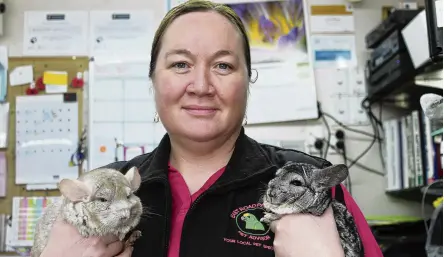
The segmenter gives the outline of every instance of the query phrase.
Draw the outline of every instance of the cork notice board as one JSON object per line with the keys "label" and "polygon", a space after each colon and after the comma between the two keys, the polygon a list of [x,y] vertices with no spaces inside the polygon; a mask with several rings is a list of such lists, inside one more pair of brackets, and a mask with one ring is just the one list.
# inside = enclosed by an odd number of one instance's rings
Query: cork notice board
{"label": "cork notice board", "polygon": [[[16,123],[15,112],[16,108],[15,101],[16,96],[26,95],[26,90],[29,85],[17,86],[12,87],[8,85],[7,100],[10,104],[10,111],[8,137],[8,146],[6,150],[7,162],[7,193],[6,198],[0,198],[0,209],[2,213],[11,214],[12,208],[12,198],[15,196],[56,196],[60,194],[57,190],[45,191],[27,191],[24,185],[15,185],[15,121]],[[68,79],[69,83],[78,73],[88,70],[89,59],[85,57],[83,58],[9,58],[9,62],[8,73],[17,67],[27,65],[32,65],[33,69],[34,81],[43,75],[43,71],[64,71],[68,73]],[[83,89],[78,89],[68,86],[68,92],[76,93],[79,108],[78,113],[79,128],[78,131],[80,139],[83,126],[82,122],[83,120]],[[43,91],[38,94],[45,94]]]}

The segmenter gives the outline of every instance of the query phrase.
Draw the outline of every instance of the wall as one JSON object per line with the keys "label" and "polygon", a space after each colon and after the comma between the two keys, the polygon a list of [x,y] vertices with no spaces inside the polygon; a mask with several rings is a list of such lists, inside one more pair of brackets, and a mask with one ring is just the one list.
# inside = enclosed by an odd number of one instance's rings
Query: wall
{"label": "wall", "polygon": [[[23,19],[25,10],[84,10],[117,9],[125,10],[138,9],[150,9],[155,10],[156,20],[161,20],[165,10],[165,3],[161,0],[75,0],[41,0],[37,1],[21,0],[5,0],[7,10],[4,19],[4,36],[0,37],[0,43],[9,46],[10,56],[20,56],[22,49]],[[421,205],[389,198],[384,194],[384,178],[367,172],[357,167],[351,168],[352,190],[354,197],[366,215],[420,215]],[[397,5],[398,0],[365,0],[354,5],[355,14],[356,42],[359,65],[364,65],[365,55],[364,35],[381,20],[381,6],[386,5]],[[278,140],[296,140],[306,135],[305,131],[313,124],[321,124],[310,122],[298,122],[277,125],[257,126],[247,128],[247,132],[250,136],[260,139],[267,140],[271,139]],[[350,153],[349,157],[353,159],[367,147],[370,142],[367,138],[358,135],[354,135],[348,132],[347,137],[355,139],[346,141],[346,146]],[[382,167],[377,146],[376,144],[371,150],[360,162],[374,169],[382,171]],[[342,0],[309,0],[309,4],[344,4]],[[322,94],[322,88],[317,88],[318,98],[324,106],[329,105],[327,96]],[[331,162],[336,163],[342,162],[340,156],[335,155],[327,157]],[[362,129],[372,133],[371,127],[358,127]]]}

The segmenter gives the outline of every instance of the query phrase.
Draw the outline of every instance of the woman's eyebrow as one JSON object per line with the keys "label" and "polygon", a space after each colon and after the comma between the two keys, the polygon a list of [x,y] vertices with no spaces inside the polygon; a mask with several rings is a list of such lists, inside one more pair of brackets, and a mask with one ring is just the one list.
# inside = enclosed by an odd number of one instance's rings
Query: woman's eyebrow
{"label": "woman's eyebrow", "polygon": [[216,52],[213,55],[213,59],[225,56],[231,56],[236,58],[237,60],[238,56],[232,51],[228,50],[220,50]]}
{"label": "woman's eyebrow", "polygon": [[174,49],[172,50],[171,50],[167,52],[166,51],[165,58],[166,58],[171,55],[185,55],[190,57],[194,55],[188,50],[184,49]]}
{"label": "woman's eyebrow", "polygon": [[[167,58],[172,55],[183,55],[187,56],[191,58],[195,56],[189,50],[185,49],[174,49],[165,53],[165,58]],[[237,58],[237,56],[233,51],[227,50],[219,50],[212,54],[212,59],[214,59],[225,56],[232,56],[236,58]]]}

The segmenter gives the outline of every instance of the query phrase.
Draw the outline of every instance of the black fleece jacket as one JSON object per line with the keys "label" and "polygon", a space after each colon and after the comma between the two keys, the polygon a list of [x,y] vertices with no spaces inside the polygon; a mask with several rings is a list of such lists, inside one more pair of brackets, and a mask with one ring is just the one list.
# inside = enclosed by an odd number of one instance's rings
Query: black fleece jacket
{"label": "black fleece jacket", "polygon": [[[189,210],[184,221],[180,249],[180,257],[274,257],[273,244],[274,236],[267,225],[259,222],[264,213],[259,199],[268,181],[274,177],[276,171],[288,161],[295,161],[309,163],[320,168],[332,165],[326,160],[297,151],[261,144],[246,136],[243,128],[237,140],[233,154],[222,176],[206,191],[195,200]],[[134,246],[133,257],[167,257],[170,227],[170,217],[172,202],[168,178],[168,163],[170,151],[170,140],[166,134],[156,149],[152,152],[137,157],[129,161],[122,161],[109,164],[105,167],[117,169],[124,173],[130,168],[134,166],[138,167],[143,181],[137,193],[141,199],[144,207],[150,211],[151,215],[144,215],[137,229],[142,230],[142,236]],[[336,196],[340,197],[341,188],[338,186]]]}

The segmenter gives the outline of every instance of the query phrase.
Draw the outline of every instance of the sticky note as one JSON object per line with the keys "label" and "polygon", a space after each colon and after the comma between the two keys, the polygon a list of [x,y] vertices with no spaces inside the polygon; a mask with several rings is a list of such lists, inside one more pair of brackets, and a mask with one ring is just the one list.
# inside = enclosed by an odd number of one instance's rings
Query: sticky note
{"label": "sticky note", "polygon": [[11,87],[12,86],[17,86],[22,85],[29,84],[34,81],[33,80],[33,68],[30,64],[26,66],[20,66],[15,68],[11,71],[9,77]]}
{"label": "sticky note", "polygon": [[43,75],[43,83],[47,85],[67,85],[68,83],[68,74],[67,72],[55,71],[45,71]]}

